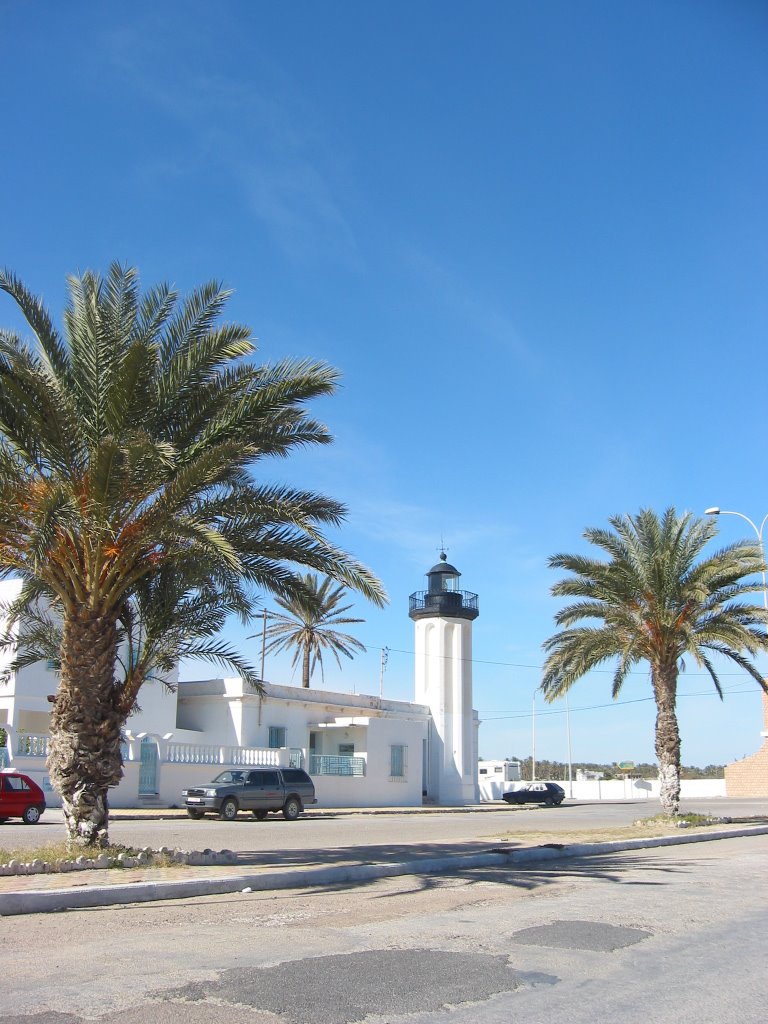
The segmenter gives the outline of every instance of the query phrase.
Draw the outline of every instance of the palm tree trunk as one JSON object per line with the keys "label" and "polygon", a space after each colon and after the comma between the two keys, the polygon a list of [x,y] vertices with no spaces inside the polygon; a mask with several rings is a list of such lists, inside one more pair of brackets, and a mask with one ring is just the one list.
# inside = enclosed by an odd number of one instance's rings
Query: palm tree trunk
{"label": "palm tree trunk", "polygon": [[680,737],[675,708],[676,700],[677,666],[671,665],[653,672],[653,680],[657,711],[655,739],[655,749],[659,764],[660,798],[663,810],[671,816],[679,813],[680,785]]}
{"label": "palm tree trunk", "polygon": [[302,673],[302,685],[305,689],[310,687],[310,648],[308,644],[305,644],[303,652]]}
{"label": "palm tree trunk", "polygon": [[52,784],[61,797],[69,843],[85,846],[108,844],[108,788],[118,784],[122,776],[121,731],[126,715],[119,709],[119,692],[115,686],[114,671],[116,648],[115,622],[108,617],[65,616],[62,641],[61,682],[53,705],[48,767]]}

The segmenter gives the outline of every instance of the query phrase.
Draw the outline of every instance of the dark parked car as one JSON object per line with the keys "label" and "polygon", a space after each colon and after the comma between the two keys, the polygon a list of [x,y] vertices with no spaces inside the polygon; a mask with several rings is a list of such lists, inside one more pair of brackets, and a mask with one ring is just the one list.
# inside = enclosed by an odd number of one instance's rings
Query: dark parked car
{"label": "dark parked car", "polygon": [[510,804],[541,803],[552,806],[560,805],[565,797],[565,791],[560,785],[550,782],[531,782],[519,788],[503,794],[503,799]]}
{"label": "dark parked car", "polygon": [[27,824],[36,824],[46,808],[45,796],[41,788],[29,776],[15,772],[0,772],[0,822],[4,822],[7,818],[19,817]]}
{"label": "dark parked car", "polygon": [[289,768],[262,768],[256,769],[233,769],[222,772],[210,784],[182,791],[188,815],[198,820],[207,812],[215,812],[223,820],[234,820],[240,810],[251,811],[258,820],[263,820],[269,812],[282,811],[283,816],[290,821],[297,819],[306,805],[316,803],[315,788],[310,776],[303,769]]}

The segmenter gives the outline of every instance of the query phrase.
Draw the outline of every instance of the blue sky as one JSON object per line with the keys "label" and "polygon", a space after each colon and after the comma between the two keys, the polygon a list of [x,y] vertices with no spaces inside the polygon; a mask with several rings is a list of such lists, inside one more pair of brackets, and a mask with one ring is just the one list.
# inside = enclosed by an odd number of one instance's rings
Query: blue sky
{"label": "blue sky", "polygon": [[[481,614],[475,625],[474,701],[482,720],[480,748],[485,757],[530,753],[532,694],[539,681],[543,641],[554,631],[549,554],[584,549],[582,529],[645,506],[701,512],[713,503],[760,520],[768,510],[764,466],[767,298],[768,8],[757,0],[647,2],[453,2],[133,3],[127,7],[70,0],[66,5],[0,3],[0,49],[6,98],[0,166],[0,258],[60,314],[66,274],[118,260],[140,267],[144,284],[170,279],[183,291],[215,276],[236,290],[228,314],[252,326],[265,362],[287,356],[324,358],[344,373],[341,392],[316,408],[336,436],[336,445],[261,469],[266,477],[320,489],[348,503],[349,520],[337,539],[382,576],[392,601],[384,612],[356,603],[368,654],[326,672],[326,686],[378,693],[381,647],[390,648],[383,692],[406,700],[412,696],[413,628],[407,614],[409,593],[421,589],[443,539],[467,589],[479,593]],[[569,699],[574,760],[653,760],[653,711],[647,674],[639,670],[612,705],[609,674],[595,674],[576,685]],[[740,672],[722,677],[729,693],[722,705],[692,665],[680,681],[684,763],[722,762],[755,751],[761,723],[759,694]],[[537,756],[566,758],[564,708],[537,702]],[[744,537],[746,525],[734,517],[719,520],[723,543]],[[267,663],[268,679],[291,683],[290,667],[277,660]],[[231,634],[258,664],[259,644],[235,628]],[[4,302],[0,322],[14,324],[13,310]]]}

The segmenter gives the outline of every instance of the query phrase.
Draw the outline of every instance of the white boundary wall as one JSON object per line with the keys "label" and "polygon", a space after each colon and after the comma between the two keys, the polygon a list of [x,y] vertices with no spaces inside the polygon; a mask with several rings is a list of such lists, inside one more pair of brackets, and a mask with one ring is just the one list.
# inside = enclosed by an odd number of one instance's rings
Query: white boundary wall
{"label": "white boundary wall", "polygon": [[[659,800],[659,780],[633,779],[569,781],[556,779],[551,781],[557,782],[565,790],[566,798],[570,798],[572,792],[573,799],[590,801]],[[693,799],[726,798],[726,779],[681,780],[681,799]],[[501,799],[503,792],[520,787],[526,783],[502,783],[489,781],[484,788],[481,782],[481,801],[488,802]]]}

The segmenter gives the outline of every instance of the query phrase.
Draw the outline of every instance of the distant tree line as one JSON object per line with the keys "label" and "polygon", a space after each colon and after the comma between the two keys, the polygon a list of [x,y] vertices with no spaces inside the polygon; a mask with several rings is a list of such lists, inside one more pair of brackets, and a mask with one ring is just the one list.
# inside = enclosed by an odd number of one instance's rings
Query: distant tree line
{"label": "distant tree line", "polygon": [[[629,776],[635,778],[656,778],[658,774],[658,765],[654,763],[640,763],[630,772],[621,771],[616,763],[608,764],[580,762],[573,762],[572,769],[574,781],[578,770],[603,773],[603,778],[607,780]],[[568,779],[568,764],[563,762],[536,759],[536,779]],[[692,766],[681,766],[681,779],[724,779],[724,765],[710,764],[703,768]],[[532,780],[532,759],[513,757],[509,759],[520,761],[522,778],[528,781]]]}

